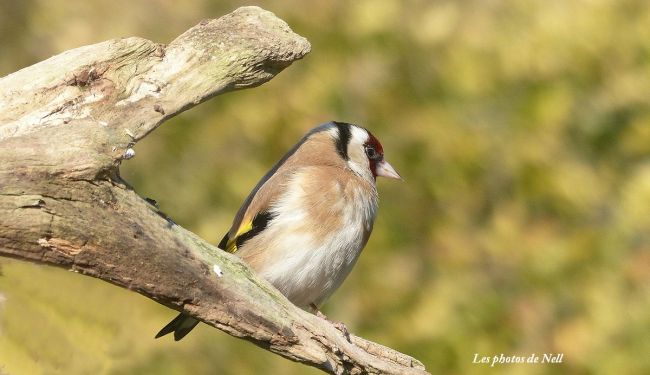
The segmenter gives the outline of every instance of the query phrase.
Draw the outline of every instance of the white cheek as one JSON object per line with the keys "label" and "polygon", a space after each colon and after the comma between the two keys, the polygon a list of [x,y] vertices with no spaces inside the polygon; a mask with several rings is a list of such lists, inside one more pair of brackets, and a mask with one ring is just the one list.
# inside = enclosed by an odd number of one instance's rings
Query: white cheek
{"label": "white cheek", "polygon": [[358,175],[374,183],[375,180],[371,170],[370,169],[369,165],[367,164],[358,163],[353,161],[348,161],[348,165],[350,169]]}
{"label": "white cheek", "polygon": [[367,156],[365,154],[364,144],[368,141],[368,133],[363,129],[356,127],[351,127],[351,138],[348,147],[348,154],[349,160],[347,161],[348,167],[358,175],[370,180],[374,181],[374,180]]}
{"label": "white cheek", "polygon": [[351,144],[348,151],[349,159],[347,162],[348,167],[356,174],[365,178],[365,179],[374,181],[374,179],[370,167],[369,162],[366,156],[362,145]]}

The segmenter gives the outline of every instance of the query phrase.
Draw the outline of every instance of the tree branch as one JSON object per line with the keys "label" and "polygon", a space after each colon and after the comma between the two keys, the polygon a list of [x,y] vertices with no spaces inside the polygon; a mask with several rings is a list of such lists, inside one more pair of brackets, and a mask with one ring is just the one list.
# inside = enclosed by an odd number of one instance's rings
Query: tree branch
{"label": "tree branch", "polygon": [[139,38],[118,39],[71,50],[0,79],[0,255],[62,267],[130,289],[176,310],[183,310],[206,323],[285,357],[335,374],[352,373],[425,374],[421,362],[396,351],[354,336],[351,344],[329,323],[294,306],[268,283],[257,277],[237,258],[220,250],[168,220],[119,179],[119,163],[132,155],[132,146],[167,119],[213,96],[233,90],[261,85],[310,51],[310,44],[271,13],[256,7],[244,7],[218,19],[203,21],[166,46]]}

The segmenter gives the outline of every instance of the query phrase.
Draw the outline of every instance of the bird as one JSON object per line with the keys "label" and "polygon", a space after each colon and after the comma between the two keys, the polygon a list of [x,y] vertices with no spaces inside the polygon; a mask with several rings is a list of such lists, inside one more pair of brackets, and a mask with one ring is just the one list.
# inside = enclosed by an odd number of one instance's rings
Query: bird
{"label": "bird", "polygon": [[[385,160],[383,147],[376,137],[364,127],[348,123],[332,121],[311,129],[264,175],[244,201],[233,220],[231,227],[217,247],[239,257],[260,276],[268,281],[295,305],[324,318],[319,308],[342,283],[351,271],[367,242],[372,231],[378,207],[377,176],[401,180],[401,175]],[[200,322],[182,312],[158,332],[156,339],[172,332],[176,341],[181,340]]]}

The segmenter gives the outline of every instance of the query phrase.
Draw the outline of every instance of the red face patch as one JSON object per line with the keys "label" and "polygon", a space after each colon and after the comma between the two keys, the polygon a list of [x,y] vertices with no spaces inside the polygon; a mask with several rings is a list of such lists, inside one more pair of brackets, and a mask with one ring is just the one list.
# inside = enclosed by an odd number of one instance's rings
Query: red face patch
{"label": "red face patch", "polygon": [[380,142],[368,131],[369,137],[364,146],[365,151],[367,156],[369,160],[369,167],[372,173],[375,178],[377,177],[376,168],[377,168],[377,164],[383,160],[383,148]]}

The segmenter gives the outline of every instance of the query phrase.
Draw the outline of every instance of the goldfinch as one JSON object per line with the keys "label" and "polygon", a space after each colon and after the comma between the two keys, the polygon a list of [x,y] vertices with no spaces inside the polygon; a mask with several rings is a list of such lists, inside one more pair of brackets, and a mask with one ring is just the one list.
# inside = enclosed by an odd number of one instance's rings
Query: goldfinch
{"label": "goldfinch", "polygon": [[[237,255],[261,276],[273,285],[294,304],[301,308],[319,313],[318,309],[342,283],[355,264],[372,231],[378,205],[376,176],[398,179],[402,178],[384,158],[382,145],[367,129],[356,125],[338,122],[330,122],[312,129],[261,179],[246,199],[234,218],[232,225],[219,244],[219,248]],[[180,340],[198,324],[198,320],[181,313],[156,335],[157,338],[173,332],[175,340]]]}

